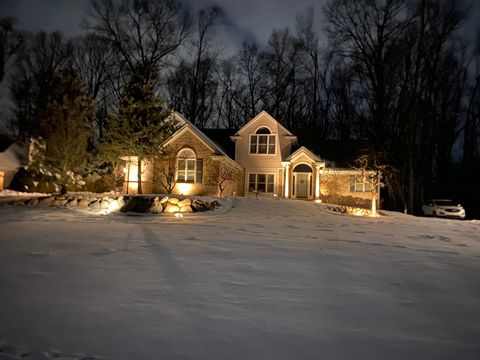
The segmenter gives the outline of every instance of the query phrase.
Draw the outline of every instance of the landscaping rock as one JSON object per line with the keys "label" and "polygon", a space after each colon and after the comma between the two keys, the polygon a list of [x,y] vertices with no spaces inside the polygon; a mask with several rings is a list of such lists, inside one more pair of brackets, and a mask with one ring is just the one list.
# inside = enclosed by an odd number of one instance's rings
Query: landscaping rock
{"label": "landscaping rock", "polygon": [[194,212],[198,212],[205,211],[206,208],[204,202],[199,200],[194,200],[191,205],[192,208]]}
{"label": "landscaping rock", "polygon": [[94,201],[89,203],[88,206],[89,209],[96,210],[100,208],[100,202],[97,200]]}
{"label": "landscaping rock", "polygon": [[44,198],[40,199],[38,205],[42,207],[47,207],[51,206],[52,202],[55,200],[54,197],[46,197],[48,198]]}
{"label": "landscaping rock", "polygon": [[38,198],[32,198],[28,200],[27,205],[32,206],[36,206],[40,203],[39,202]]}
{"label": "landscaping rock", "polygon": [[101,200],[100,202],[99,200],[99,205],[100,209],[107,209],[109,206],[109,202],[106,200]]}
{"label": "landscaping rock", "polygon": [[183,213],[193,213],[193,210],[191,206],[187,205],[186,206],[182,206],[180,209],[180,212]]}
{"label": "landscaping rock", "polygon": [[162,213],[163,211],[163,205],[161,202],[162,199],[158,198],[160,197],[155,197],[153,201],[152,207],[150,208],[150,212],[155,214]]}
{"label": "landscaping rock", "polygon": [[118,211],[120,208],[119,201],[115,199],[113,199],[109,204],[108,209],[109,207],[110,211]]}
{"label": "landscaping rock", "polygon": [[179,201],[179,199],[174,197],[172,198],[168,198],[168,203],[173,204],[177,204]]}
{"label": "landscaping rock", "polygon": [[185,199],[180,201],[177,203],[177,207],[178,206],[181,208],[185,206],[190,206],[192,203],[190,199]]}
{"label": "landscaping rock", "polygon": [[68,208],[72,208],[77,207],[78,203],[77,199],[70,199],[72,200],[68,201],[66,205]]}
{"label": "landscaping rock", "polygon": [[52,201],[51,206],[58,207],[60,207],[66,205],[66,204],[68,200],[64,199],[56,199]]}
{"label": "landscaping rock", "polygon": [[167,202],[168,202],[169,198],[167,197],[163,197],[165,198],[160,199],[160,203],[163,204]]}
{"label": "landscaping rock", "polygon": [[90,200],[88,199],[82,199],[79,201],[78,202],[77,206],[79,207],[88,208],[89,204],[90,204]]}
{"label": "landscaping rock", "polygon": [[175,213],[180,211],[180,208],[175,204],[173,204],[169,202],[165,208],[164,211],[166,213]]}

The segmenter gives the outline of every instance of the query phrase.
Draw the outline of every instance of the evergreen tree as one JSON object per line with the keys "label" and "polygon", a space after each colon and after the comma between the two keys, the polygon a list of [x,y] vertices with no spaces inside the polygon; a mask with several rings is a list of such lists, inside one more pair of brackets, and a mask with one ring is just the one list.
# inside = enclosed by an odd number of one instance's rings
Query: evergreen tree
{"label": "evergreen tree", "polygon": [[41,120],[43,138],[38,139],[33,164],[40,172],[54,175],[57,179],[57,184],[65,190],[72,185],[77,185],[78,176],[86,169],[89,156],[89,141],[92,136],[92,123],[95,109],[94,102],[87,96],[85,87],[75,72],[64,70],[55,75],[54,87],[48,97],[45,115]]}
{"label": "evergreen tree", "polygon": [[[118,111],[111,115],[107,121],[104,135],[99,144],[99,150],[103,158],[112,161],[116,161],[123,156],[136,156],[138,166],[138,193],[142,194],[142,161],[151,157],[160,155],[162,151],[162,144],[165,140],[175,129],[176,124],[171,116],[171,111],[164,108],[163,103],[155,91],[156,79],[138,75],[142,71],[137,71],[122,93]],[[150,74],[147,70],[144,74]]]}

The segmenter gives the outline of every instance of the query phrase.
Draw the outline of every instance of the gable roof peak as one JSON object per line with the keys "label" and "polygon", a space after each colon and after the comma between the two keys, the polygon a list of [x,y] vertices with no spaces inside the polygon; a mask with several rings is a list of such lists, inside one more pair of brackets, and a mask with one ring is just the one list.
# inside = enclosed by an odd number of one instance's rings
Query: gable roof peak
{"label": "gable roof peak", "polygon": [[262,110],[253,118],[249,121],[234,134],[234,136],[238,136],[260,119],[265,117],[271,121],[278,128],[282,130],[285,134],[291,136],[295,136],[279,122],[265,110]]}
{"label": "gable roof peak", "polygon": [[291,161],[293,160],[301,154],[304,154],[312,160],[316,162],[321,162],[323,161],[320,157],[304,146],[302,146],[285,159],[287,161]]}
{"label": "gable roof peak", "polygon": [[163,146],[166,146],[176,139],[178,136],[188,129],[190,131],[205,144],[215,153],[229,157],[222,148],[207,136],[198,128],[177,111],[173,111],[171,116],[175,117],[178,123],[179,127],[174,133],[167,138],[163,144]]}

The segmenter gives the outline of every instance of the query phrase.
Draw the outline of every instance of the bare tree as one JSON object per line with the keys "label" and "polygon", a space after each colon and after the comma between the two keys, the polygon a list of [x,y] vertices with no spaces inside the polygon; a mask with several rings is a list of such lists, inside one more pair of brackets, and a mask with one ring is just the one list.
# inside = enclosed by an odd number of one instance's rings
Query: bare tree
{"label": "bare tree", "polygon": [[176,154],[172,149],[168,148],[164,148],[161,155],[155,160],[158,164],[158,174],[155,178],[154,181],[159,183],[162,188],[167,192],[165,193],[171,194],[176,186],[177,161]]}
{"label": "bare tree", "polygon": [[329,0],[324,9],[328,22],[327,31],[333,41],[338,44],[338,54],[348,59],[354,64],[364,99],[369,107],[367,135],[377,146],[381,147],[390,137],[391,131],[394,127],[395,115],[394,111],[397,71],[399,64],[400,41],[405,30],[411,20],[408,16],[406,0],[373,1],[368,0]]}
{"label": "bare tree", "polygon": [[243,106],[241,102],[243,89],[241,76],[239,74],[233,57],[222,61],[219,64],[220,68],[217,73],[219,88],[217,99],[217,114],[216,127],[224,127],[232,129],[238,129],[247,121],[242,110]]}
{"label": "bare tree", "polygon": [[219,47],[214,43],[213,32],[215,27],[223,17],[223,10],[217,6],[213,6],[204,10],[200,10],[195,24],[195,30],[191,38],[191,42],[185,50],[188,54],[182,57],[177,65],[168,79],[168,85],[171,102],[174,109],[182,113],[193,123],[199,128],[203,128],[212,117],[214,111],[215,100],[217,93],[217,78],[215,75],[218,57],[220,52]]}
{"label": "bare tree", "polygon": [[34,35],[26,35],[25,40],[25,45],[19,54],[10,79],[10,94],[13,105],[13,117],[11,121],[11,126],[20,140],[24,140],[32,136],[42,136],[43,130],[40,123],[40,119],[44,119],[50,97],[56,85],[54,80],[59,71],[67,67],[67,58],[70,49],[62,34],[57,32],[49,34],[40,32]]}
{"label": "bare tree", "polygon": [[380,187],[386,184],[389,188],[389,191],[396,191],[393,187],[395,185],[394,181],[397,173],[396,169],[387,164],[385,153],[375,152],[372,151],[368,154],[364,154],[357,157],[352,168],[358,172],[370,186],[371,198],[371,211],[373,216],[377,216],[377,201]]}
{"label": "bare tree", "polygon": [[233,184],[237,179],[239,175],[238,172],[239,170],[234,166],[228,162],[224,161],[220,161],[218,166],[212,166],[209,177],[207,179],[207,184],[218,187],[218,196],[223,197],[223,193],[227,186]]}
{"label": "bare tree", "polygon": [[22,47],[24,43],[24,34],[16,29],[16,25],[18,24],[18,20],[14,18],[10,17],[0,18],[0,83],[2,82],[9,67],[12,65],[14,57],[18,54]]}
{"label": "bare tree", "polygon": [[166,61],[167,57],[176,51],[187,35],[189,23],[187,15],[181,8],[179,3],[174,0],[122,0],[118,2],[111,0],[90,0],[90,6],[82,23],[85,28],[94,32],[99,36],[109,41],[130,73],[147,77],[147,80],[155,77],[161,63]]}
{"label": "bare tree", "polygon": [[238,101],[242,104],[242,116],[245,118],[252,118],[264,107],[263,100],[266,89],[264,85],[265,81],[265,73],[263,54],[259,53],[256,45],[252,43],[243,42],[242,46],[236,57],[236,61],[238,68],[243,80],[243,84],[242,99]]}

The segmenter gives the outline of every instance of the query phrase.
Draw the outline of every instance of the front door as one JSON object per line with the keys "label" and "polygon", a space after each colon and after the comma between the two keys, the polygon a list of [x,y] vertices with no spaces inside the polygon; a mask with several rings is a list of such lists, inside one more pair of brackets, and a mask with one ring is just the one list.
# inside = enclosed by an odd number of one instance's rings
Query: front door
{"label": "front door", "polygon": [[304,198],[308,197],[308,173],[297,173],[296,176],[296,197],[299,198]]}

